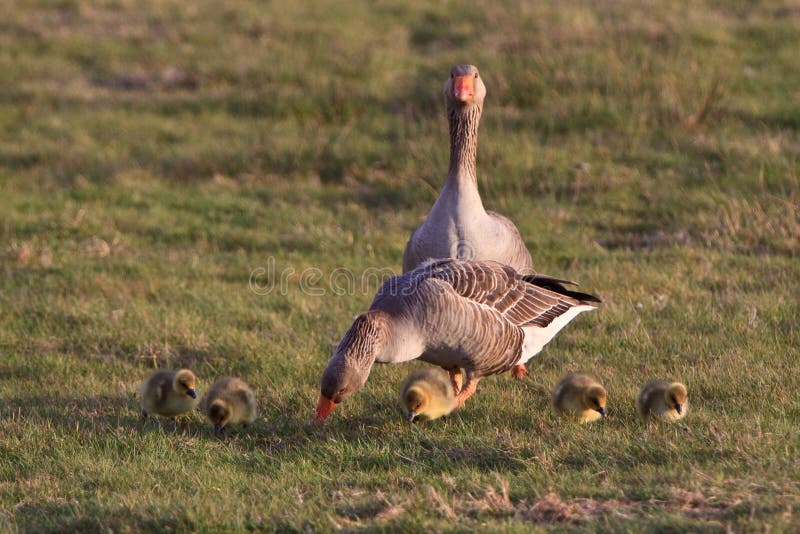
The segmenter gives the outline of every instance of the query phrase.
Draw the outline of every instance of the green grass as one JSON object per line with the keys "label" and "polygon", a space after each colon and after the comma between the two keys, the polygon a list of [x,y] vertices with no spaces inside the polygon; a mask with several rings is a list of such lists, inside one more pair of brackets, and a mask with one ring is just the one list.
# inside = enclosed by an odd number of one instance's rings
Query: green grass
{"label": "green grass", "polygon": [[[788,531],[796,528],[800,503],[800,404],[797,393],[800,338],[800,71],[797,67],[800,12],[795,2],[501,2],[219,2],[46,0],[4,4],[0,35],[0,531],[186,531],[362,529],[554,531]],[[399,268],[407,236],[431,206],[446,173],[448,152],[441,86],[451,66],[466,61],[479,65],[489,90],[480,132],[479,171],[484,203],[516,221],[541,272],[572,279],[604,298],[602,309],[575,320],[531,365],[527,382],[488,377],[464,410],[433,424],[406,425],[397,406],[397,389],[412,366],[378,366],[366,386],[321,426],[309,424],[323,367],[352,317],[369,306],[374,286],[335,296],[329,277],[339,269]],[[205,390],[218,375],[239,375],[255,388],[263,415],[252,428],[218,441],[200,415],[139,427],[136,386],[155,367],[195,369]],[[587,370],[608,386],[611,418],[584,428],[558,420],[548,408],[549,391],[563,373]],[[655,377],[681,378],[689,387],[692,410],[684,422],[668,426],[636,419],[632,402],[641,383]],[[250,275],[273,259],[277,272],[293,268],[285,287],[264,295],[250,289]],[[302,278],[306,268],[320,269],[321,280]]]}

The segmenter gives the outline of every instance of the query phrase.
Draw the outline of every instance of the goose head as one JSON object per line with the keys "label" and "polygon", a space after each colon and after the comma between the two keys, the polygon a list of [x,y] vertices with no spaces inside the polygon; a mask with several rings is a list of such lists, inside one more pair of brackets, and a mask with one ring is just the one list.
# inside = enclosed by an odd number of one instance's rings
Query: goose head
{"label": "goose head", "polygon": [[411,387],[403,394],[403,402],[407,412],[407,420],[411,422],[415,420],[418,416],[424,415],[429,403],[429,394],[421,387]]}
{"label": "goose head", "polygon": [[479,74],[478,70],[474,65],[456,65],[451,71],[450,76],[446,81],[444,87],[444,95],[447,109],[454,109],[467,108],[473,106],[481,107],[486,93],[486,88]]}
{"label": "goose head", "polygon": [[605,389],[599,385],[595,385],[585,389],[582,395],[582,401],[584,409],[597,411],[602,417],[607,417],[606,406],[607,394]]}
{"label": "goose head", "polygon": [[175,375],[173,382],[173,389],[178,393],[182,395],[187,396],[193,399],[197,399],[196,387],[197,379],[193,372],[187,369],[180,369]]}
{"label": "goose head", "polygon": [[208,408],[208,416],[210,420],[214,425],[214,435],[220,435],[223,429],[231,419],[233,410],[229,402],[228,402],[223,399],[215,399]]}
{"label": "goose head", "polygon": [[665,400],[666,406],[670,409],[675,410],[677,414],[682,415],[686,407],[688,396],[688,392],[686,386],[679,382],[674,382],[665,390]]}
{"label": "goose head", "polygon": [[388,327],[387,318],[380,311],[369,311],[357,317],[338,345],[322,376],[320,394],[317,405],[315,418],[319,421],[325,420],[336,407],[363,386],[380,351],[386,346]]}

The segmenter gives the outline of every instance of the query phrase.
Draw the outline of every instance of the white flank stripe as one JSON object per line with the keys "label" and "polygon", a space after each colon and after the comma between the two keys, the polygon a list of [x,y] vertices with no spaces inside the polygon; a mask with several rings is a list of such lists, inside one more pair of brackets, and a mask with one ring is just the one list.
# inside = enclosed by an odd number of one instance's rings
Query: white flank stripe
{"label": "white flank stripe", "polygon": [[571,308],[563,314],[555,319],[546,327],[532,326],[524,327],[525,339],[524,337],[521,357],[517,364],[524,364],[541,351],[546,344],[554,338],[557,333],[581,312],[594,310],[597,307],[589,305],[579,305]]}

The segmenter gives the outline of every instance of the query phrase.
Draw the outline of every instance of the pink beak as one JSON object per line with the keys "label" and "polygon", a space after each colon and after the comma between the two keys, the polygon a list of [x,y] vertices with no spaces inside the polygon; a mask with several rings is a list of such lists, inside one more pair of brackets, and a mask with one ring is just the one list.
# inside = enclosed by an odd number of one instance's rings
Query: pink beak
{"label": "pink beak", "polygon": [[337,405],[338,404],[321,394],[317,404],[315,417],[317,421],[325,421],[330,414]]}
{"label": "pink beak", "polygon": [[453,85],[453,95],[455,99],[465,103],[470,102],[474,96],[474,75],[467,75],[465,76],[459,76],[454,78]]}

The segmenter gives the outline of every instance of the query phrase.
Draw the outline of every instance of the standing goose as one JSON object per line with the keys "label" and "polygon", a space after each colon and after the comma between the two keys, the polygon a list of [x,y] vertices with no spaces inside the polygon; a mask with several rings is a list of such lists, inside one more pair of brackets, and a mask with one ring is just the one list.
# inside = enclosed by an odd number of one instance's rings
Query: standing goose
{"label": "standing goose", "polygon": [[522,274],[531,274],[533,270],[531,257],[517,228],[508,218],[484,209],[477,184],[476,161],[478,130],[486,89],[476,67],[469,65],[460,65],[453,68],[444,88],[445,104],[450,130],[450,163],[445,185],[425,221],[412,233],[405,250],[403,260],[403,272],[411,271],[429,259],[451,258],[496,261],[510,266]]}
{"label": "standing goose", "polygon": [[[449,370],[456,393],[457,406],[461,406],[475,391],[479,378],[507,371],[516,365],[521,365],[537,353],[571,320],[581,312],[595,309],[598,297],[568,290],[562,285],[572,283],[541,275],[521,275],[511,268],[493,261],[469,261],[445,259],[431,261],[410,272],[391,278],[382,285],[367,312],[357,317],[338,345],[322,376],[321,391],[316,410],[317,420],[324,420],[336,406],[363,386],[374,363],[403,363],[417,358]],[[464,369],[463,387],[459,388],[458,374]]]}

